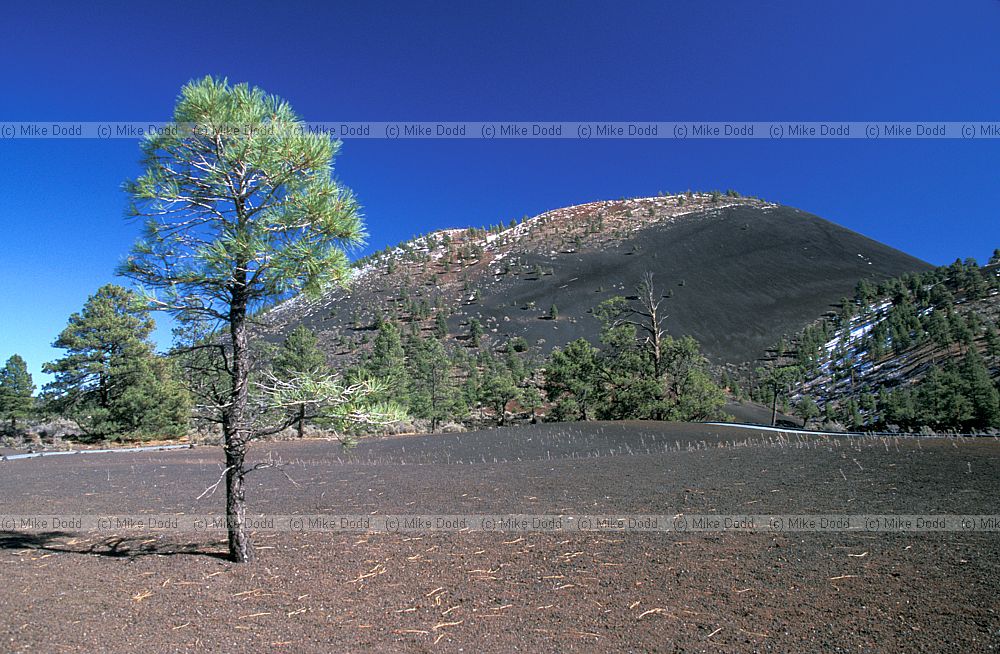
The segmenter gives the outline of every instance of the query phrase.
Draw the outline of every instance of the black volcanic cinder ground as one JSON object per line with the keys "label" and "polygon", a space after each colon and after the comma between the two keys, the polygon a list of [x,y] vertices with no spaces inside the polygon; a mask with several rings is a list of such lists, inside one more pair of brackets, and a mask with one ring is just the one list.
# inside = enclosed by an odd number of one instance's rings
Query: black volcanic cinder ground
{"label": "black volcanic cinder ground", "polygon": [[[749,199],[720,198],[714,202],[704,195],[682,202],[677,196],[597,203],[552,211],[491,239],[481,259],[444,262],[442,246],[430,252],[430,261],[410,264],[399,258],[391,275],[384,260],[367,267],[349,291],[338,291],[308,307],[294,302],[274,315],[282,333],[301,321],[319,332],[329,352],[350,357],[359,348],[335,343],[335,337],[359,339],[390,306],[402,307],[404,295],[433,304],[439,295],[453,314],[448,322],[454,335],[467,335],[469,318],[478,317],[498,340],[521,335],[545,351],[579,337],[596,339],[600,327],[589,311],[606,297],[631,294],[646,271],[652,272],[666,300],[667,327],[674,335],[694,335],[715,363],[741,363],[758,358],[784,335],[791,335],[832,308],[863,278],[878,280],[931,267],[925,262],[800,210]],[[464,233],[452,232],[458,250],[466,243]],[[598,214],[604,215],[600,232],[591,229]],[[558,320],[547,319],[552,304],[558,306]]]}
{"label": "black volcanic cinder ground", "polygon": [[[504,651],[879,652],[924,651],[987,652],[1000,648],[1000,540],[995,533],[564,533],[259,534],[260,560],[250,567],[221,561],[224,544],[213,534],[95,536],[87,533],[18,533],[0,532],[0,652],[204,652]],[[995,438],[962,440],[794,437],[724,427],[643,423],[591,423],[522,427],[455,435],[401,437],[364,442],[347,459],[332,442],[314,441],[256,445],[253,457],[281,456],[295,485],[274,469],[253,476],[250,510],[263,513],[851,513],[995,513],[1000,489],[1000,445]],[[217,477],[222,453],[212,447],[170,452],[54,457],[0,463],[0,492],[6,513],[219,512],[223,497],[194,498]]]}

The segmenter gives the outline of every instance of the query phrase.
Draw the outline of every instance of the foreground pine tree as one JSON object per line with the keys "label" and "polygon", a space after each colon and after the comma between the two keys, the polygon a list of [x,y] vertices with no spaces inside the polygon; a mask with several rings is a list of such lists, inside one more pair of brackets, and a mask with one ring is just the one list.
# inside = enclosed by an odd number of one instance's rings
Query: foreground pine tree
{"label": "foreground pine tree", "polygon": [[[132,201],[129,214],[144,221],[144,233],[120,272],[149,289],[150,308],[168,311],[181,320],[218,326],[225,372],[230,381],[228,395],[219,406],[224,441],[226,502],[230,557],[235,561],[248,561],[254,556],[245,526],[245,454],[257,430],[250,411],[250,322],[257,309],[300,291],[315,293],[348,278],[347,248],[361,244],[364,234],[356,198],[333,179],[333,161],[340,144],[308,132],[288,103],[259,89],[207,77],[184,86],[173,112],[174,127],[151,136],[142,144],[144,173],[126,186]],[[294,384],[282,394],[288,399],[313,385]]]}

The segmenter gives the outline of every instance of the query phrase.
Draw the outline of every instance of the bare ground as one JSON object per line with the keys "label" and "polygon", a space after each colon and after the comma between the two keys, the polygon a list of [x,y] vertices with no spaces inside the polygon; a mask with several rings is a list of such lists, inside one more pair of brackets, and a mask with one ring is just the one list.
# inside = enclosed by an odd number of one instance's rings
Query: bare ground
{"label": "bare ground", "polygon": [[[1000,537],[995,533],[426,533],[422,534],[260,533],[258,562],[248,567],[227,563],[218,534],[109,534],[0,531],[0,652],[346,651],[549,651],[864,652],[1000,650]],[[783,438],[720,427],[642,423],[601,423],[584,425],[549,425],[456,435],[397,438],[366,442],[346,458],[334,444],[320,441],[256,445],[256,457],[279,456],[294,484],[277,470],[261,471],[253,480],[249,503],[256,513],[866,513],[995,513],[1000,489],[1000,443],[996,439],[960,440]],[[53,457],[0,463],[0,513],[193,513],[221,511],[222,497],[194,498],[217,478],[221,453],[213,447],[171,452]]]}

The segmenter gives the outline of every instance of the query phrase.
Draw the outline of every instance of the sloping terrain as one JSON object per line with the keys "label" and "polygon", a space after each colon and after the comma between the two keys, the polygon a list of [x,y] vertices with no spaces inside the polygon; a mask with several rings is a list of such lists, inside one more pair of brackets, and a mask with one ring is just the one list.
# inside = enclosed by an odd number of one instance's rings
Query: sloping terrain
{"label": "sloping terrain", "polygon": [[443,231],[417,239],[370,258],[359,268],[350,290],[338,290],[315,302],[296,298],[267,312],[268,330],[275,339],[300,322],[317,331],[326,350],[334,357],[352,357],[363,348],[378,317],[388,316],[428,328],[439,311],[448,317],[449,332],[460,341],[467,338],[470,319],[478,319],[497,342],[520,336],[544,352],[581,336],[595,341],[599,327],[590,310],[607,297],[630,294],[648,271],[666,300],[667,326],[673,335],[693,335],[716,364],[752,361],[784,335],[794,333],[852,292],[859,279],[879,280],[930,267],[922,261],[803,211],[755,199],[703,194],[692,194],[594,203],[551,211],[503,229]]}
{"label": "sloping terrain", "polygon": [[[934,343],[923,343],[907,347],[898,352],[891,351],[874,362],[868,348],[862,344],[862,338],[886,317],[885,305],[871,307],[871,312],[853,319],[849,326],[835,330],[821,362],[820,373],[809,378],[801,387],[801,391],[812,392],[824,400],[834,400],[849,396],[860,387],[873,388],[888,388],[919,381],[932,369],[948,360],[961,358],[965,350],[957,346],[943,347]],[[964,316],[974,313],[1000,324],[1000,294],[994,291],[989,298],[972,301],[957,308],[957,313]],[[842,364],[843,371],[835,380],[830,371],[836,363],[835,348],[841,343],[848,343],[850,359]],[[989,363],[993,363],[995,357],[989,355],[983,337],[977,333],[974,343]]]}
{"label": "sloping terrain", "polygon": [[[815,324],[794,339],[790,364],[806,361],[804,378],[795,386],[793,397],[808,395],[824,407],[830,405],[843,409],[849,400],[866,413],[857,426],[884,425],[883,407],[876,407],[873,397],[892,389],[909,388],[919,384],[932,373],[960,363],[972,349],[982,358],[985,374],[996,383],[1000,376],[1000,264],[981,266],[956,263],[951,266],[938,268],[930,278],[905,285],[897,279],[880,293],[873,292],[866,298],[856,297],[848,304],[850,318],[840,314]],[[820,342],[808,343],[808,331],[823,335]]]}

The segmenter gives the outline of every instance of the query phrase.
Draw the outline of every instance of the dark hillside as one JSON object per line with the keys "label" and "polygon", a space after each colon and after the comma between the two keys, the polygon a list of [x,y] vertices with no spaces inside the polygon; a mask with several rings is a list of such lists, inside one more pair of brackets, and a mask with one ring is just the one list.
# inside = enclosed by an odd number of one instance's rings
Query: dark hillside
{"label": "dark hillside", "polygon": [[[339,291],[311,304],[296,299],[269,312],[271,331],[276,336],[301,321],[317,331],[330,354],[350,357],[364,346],[378,316],[389,315],[405,323],[416,321],[427,330],[438,312],[447,314],[450,333],[460,341],[467,337],[470,319],[479,319],[496,342],[519,336],[545,351],[579,337],[596,339],[599,326],[589,311],[606,297],[630,294],[645,272],[651,272],[667,302],[669,330],[676,335],[690,334],[701,342],[707,355],[716,363],[738,363],[754,360],[784,335],[794,333],[851,294],[859,279],[879,280],[929,268],[927,263],[805,212],[752,199],[698,194],[594,203],[552,211],[503,230],[452,230],[418,238],[373,258],[360,268],[351,292]],[[557,318],[550,319],[551,307],[557,307]]]}
{"label": "dark hillside", "polygon": [[921,428],[984,430],[1000,428],[1000,405],[990,410],[990,386],[1000,381],[1000,271],[998,265],[979,266],[971,259],[916,276],[911,274],[876,286],[862,285],[838,313],[814,324],[795,337],[778,365],[797,364],[804,373],[793,394],[793,400],[806,394],[823,409],[823,413],[854,429],[904,428],[914,430]]}
{"label": "dark hillside", "polygon": [[[687,216],[669,224],[649,225],[617,243],[569,254],[536,257],[538,262],[554,269],[543,283],[515,283],[499,292],[483,295],[478,310],[488,320],[504,325],[501,331],[525,336],[530,343],[543,338],[549,346],[566,343],[576,337],[594,337],[598,324],[587,312],[599,301],[616,294],[630,294],[646,271],[652,271],[663,294],[669,296],[667,326],[671,333],[692,335],[701,342],[707,355],[717,362],[741,362],[757,357],[781,335],[796,331],[802,324],[829,309],[863,277],[878,279],[926,267],[921,261],[811,215],[785,207],[736,206]],[[510,311],[533,304],[543,312],[556,303],[560,317],[554,325],[525,310]],[[511,322],[504,324],[505,315],[511,315]]]}

